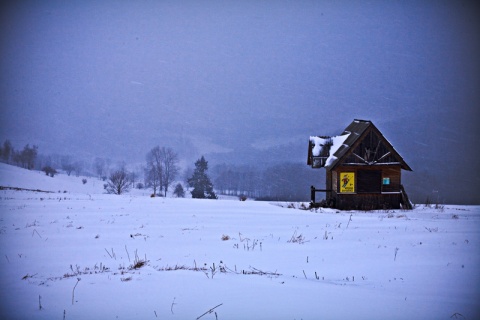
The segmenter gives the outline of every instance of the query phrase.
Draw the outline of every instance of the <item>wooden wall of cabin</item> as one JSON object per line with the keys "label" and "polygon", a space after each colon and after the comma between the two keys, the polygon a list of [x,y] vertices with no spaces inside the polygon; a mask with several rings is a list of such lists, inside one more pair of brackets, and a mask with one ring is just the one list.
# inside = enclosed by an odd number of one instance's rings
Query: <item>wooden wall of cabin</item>
{"label": "wooden wall of cabin", "polygon": [[401,205],[401,194],[396,193],[378,194],[368,194],[337,194],[337,197],[335,199],[335,208],[342,210],[378,210],[395,209],[399,209]]}
{"label": "wooden wall of cabin", "polygon": [[333,178],[332,172],[331,170],[327,170],[326,173],[326,182],[325,189],[327,190],[331,190],[326,192],[326,198],[327,200],[332,198],[332,190],[334,190],[333,183],[332,177]]}
{"label": "wooden wall of cabin", "polygon": [[382,179],[389,178],[389,181],[390,180],[388,185],[384,184],[382,184],[382,192],[400,192],[401,178],[401,167],[399,166],[385,166],[382,170]]}
{"label": "wooden wall of cabin", "polygon": [[[334,170],[330,171],[331,175],[330,179],[332,187],[332,192],[330,197],[335,200],[335,207],[339,209],[351,210],[352,209],[366,210],[381,209],[395,209],[400,208],[401,197],[400,193],[401,177],[401,169],[400,165],[390,166],[342,166],[338,167]],[[355,193],[341,193],[339,180],[341,179],[340,174],[344,172],[351,172],[355,173]],[[358,177],[360,171],[367,172],[366,176],[373,176],[376,180],[371,184],[363,183],[359,191]],[[372,188],[379,191],[373,192],[368,192],[361,190],[363,188]],[[388,184],[387,184],[386,178],[388,178]]]}
{"label": "wooden wall of cabin", "polygon": [[[336,168],[336,170],[328,171],[331,172],[332,190],[340,194],[339,182],[340,178],[340,173],[345,172],[355,172],[355,184],[358,188],[358,171],[381,171],[381,181],[375,181],[381,184],[381,192],[399,192],[401,183],[401,167],[396,165],[394,166],[343,166]],[[388,184],[384,184],[383,179],[385,179],[388,178],[389,180]],[[328,184],[328,174],[327,176],[327,186]],[[357,189],[354,193],[359,193]]]}

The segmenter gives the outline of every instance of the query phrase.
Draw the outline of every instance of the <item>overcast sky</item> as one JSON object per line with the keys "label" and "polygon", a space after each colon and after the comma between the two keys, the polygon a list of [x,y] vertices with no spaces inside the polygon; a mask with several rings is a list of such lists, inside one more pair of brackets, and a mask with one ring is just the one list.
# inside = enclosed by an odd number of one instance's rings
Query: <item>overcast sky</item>
{"label": "overcast sky", "polygon": [[[201,154],[234,155],[238,161],[255,161],[249,154],[270,149],[283,150],[292,161],[305,161],[309,135],[338,135],[355,118],[372,120],[414,169],[423,169],[425,159],[445,160],[445,171],[455,160],[473,169],[480,169],[478,157],[480,70],[479,10],[471,1],[55,1],[3,1],[0,10],[0,97],[1,115],[0,140],[10,139],[18,149],[28,143],[38,145],[42,152],[121,158],[130,161],[143,160],[146,152],[156,145],[173,147],[183,155],[197,156]],[[480,188],[478,173],[474,173],[471,182]]]}

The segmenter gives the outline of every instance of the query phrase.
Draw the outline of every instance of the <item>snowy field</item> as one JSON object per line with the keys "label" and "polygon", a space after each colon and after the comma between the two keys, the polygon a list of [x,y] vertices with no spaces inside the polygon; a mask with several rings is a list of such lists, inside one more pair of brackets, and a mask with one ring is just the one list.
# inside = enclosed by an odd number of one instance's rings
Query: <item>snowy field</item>
{"label": "snowy field", "polygon": [[0,319],[306,319],[480,319],[480,206],[447,205],[441,210],[418,205],[414,211],[376,211],[372,212],[323,210],[308,211],[292,208],[286,203],[165,198],[150,198],[146,192],[135,191],[122,196],[103,194],[103,182],[92,177],[83,185],[81,178],[61,175],[52,178],[40,173],[0,164],[0,185],[54,192],[0,190]]}

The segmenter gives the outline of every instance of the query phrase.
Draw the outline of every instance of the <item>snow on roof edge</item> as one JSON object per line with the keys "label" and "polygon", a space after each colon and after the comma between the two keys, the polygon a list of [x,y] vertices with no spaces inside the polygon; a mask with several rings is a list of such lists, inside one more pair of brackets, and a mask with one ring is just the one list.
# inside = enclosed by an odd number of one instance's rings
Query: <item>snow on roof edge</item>
{"label": "snow on roof edge", "polygon": [[325,166],[328,166],[338,158],[334,155],[340,148],[344,143],[350,135],[352,133],[348,133],[342,135],[330,137],[326,137],[312,136],[310,137],[310,141],[313,145],[312,152],[312,156],[317,157],[321,154],[325,146],[329,146],[328,158],[326,159]]}

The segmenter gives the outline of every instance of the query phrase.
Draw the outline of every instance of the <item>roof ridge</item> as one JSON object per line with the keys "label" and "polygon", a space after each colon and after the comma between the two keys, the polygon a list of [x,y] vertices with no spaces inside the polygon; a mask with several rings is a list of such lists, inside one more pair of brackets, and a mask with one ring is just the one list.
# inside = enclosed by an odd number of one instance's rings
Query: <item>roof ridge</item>
{"label": "roof ridge", "polygon": [[354,119],[354,121],[363,122],[368,122],[372,123],[372,121],[370,120],[356,119]]}

